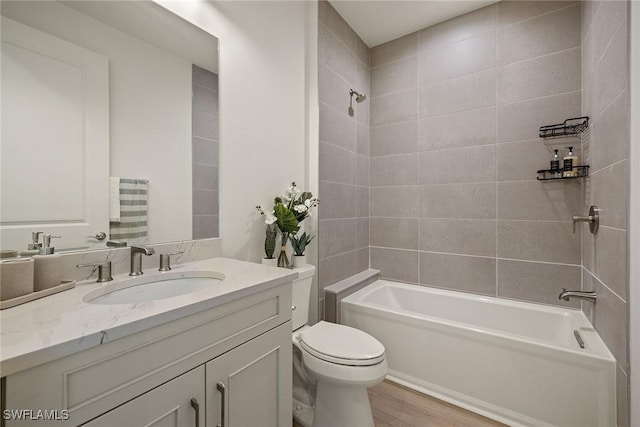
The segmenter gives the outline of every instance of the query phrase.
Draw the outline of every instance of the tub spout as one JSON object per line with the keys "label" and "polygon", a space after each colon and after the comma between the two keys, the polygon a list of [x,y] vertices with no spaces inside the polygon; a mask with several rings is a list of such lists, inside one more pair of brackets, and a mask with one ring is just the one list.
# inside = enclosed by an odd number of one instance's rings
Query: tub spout
{"label": "tub spout", "polygon": [[589,292],[568,290],[564,287],[563,290],[559,295],[559,299],[564,301],[568,301],[572,298],[576,298],[580,299],[589,300],[595,302],[597,297],[596,293],[591,291]]}

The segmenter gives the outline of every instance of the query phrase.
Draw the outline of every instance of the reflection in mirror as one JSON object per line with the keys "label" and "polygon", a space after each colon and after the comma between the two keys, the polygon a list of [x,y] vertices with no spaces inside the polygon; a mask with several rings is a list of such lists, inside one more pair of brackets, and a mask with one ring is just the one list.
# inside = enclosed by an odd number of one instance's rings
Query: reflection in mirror
{"label": "reflection in mirror", "polygon": [[0,243],[3,249],[26,250],[34,232],[62,236],[55,241],[56,251],[105,248],[109,240],[140,244],[218,237],[218,39],[149,1],[2,1],[0,8],[2,16],[2,113]]}

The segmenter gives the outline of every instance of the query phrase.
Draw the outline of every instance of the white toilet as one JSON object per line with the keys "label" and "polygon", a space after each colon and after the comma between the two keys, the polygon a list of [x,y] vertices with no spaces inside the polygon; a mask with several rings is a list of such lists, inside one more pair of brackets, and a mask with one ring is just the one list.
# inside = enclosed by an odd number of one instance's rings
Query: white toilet
{"label": "white toilet", "polygon": [[298,269],[299,278],[293,281],[292,298],[292,340],[294,347],[294,388],[293,415],[297,422],[305,427],[374,427],[373,419],[366,388],[378,384],[384,379],[388,369],[384,347],[378,340],[362,331],[351,327],[322,321],[312,326],[307,326],[310,293],[315,267],[309,265]]}

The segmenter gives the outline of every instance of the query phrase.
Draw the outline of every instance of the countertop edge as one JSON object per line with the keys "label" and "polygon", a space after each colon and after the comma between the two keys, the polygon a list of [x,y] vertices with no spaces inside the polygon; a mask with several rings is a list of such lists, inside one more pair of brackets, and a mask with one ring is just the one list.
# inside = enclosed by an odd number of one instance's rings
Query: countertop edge
{"label": "countertop edge", "polygon": [[108,342],[150,329],[236,300],[248,296],[280,286],[290,282],[298,277],[298,272],[292,271],[285,275],[254,284],[220,295],[216,295],[206,299],[165,311],[120,325],[87,335],[83,335],[67,341],[9,358],[0,362],[0,377],[4,377],[86,350],[96,347]]}

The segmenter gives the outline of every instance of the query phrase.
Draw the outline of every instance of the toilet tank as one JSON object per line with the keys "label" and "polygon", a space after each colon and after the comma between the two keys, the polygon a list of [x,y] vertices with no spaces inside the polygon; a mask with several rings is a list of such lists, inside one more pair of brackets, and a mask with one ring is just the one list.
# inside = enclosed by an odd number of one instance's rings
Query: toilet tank
{"label": "toilet tank", "polygon": [[315,271],[315,267],[311,265],[308,265],[292,269],[299,274],[298,279],[292,281],[292,306],[296,308],[292,312],[292,330],[295,330],[307,324],[309,316],[309,304],[311,288]]}

